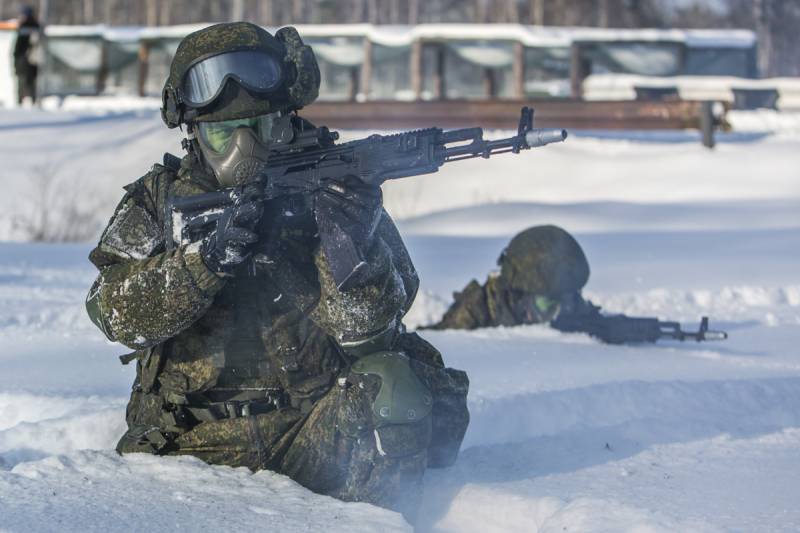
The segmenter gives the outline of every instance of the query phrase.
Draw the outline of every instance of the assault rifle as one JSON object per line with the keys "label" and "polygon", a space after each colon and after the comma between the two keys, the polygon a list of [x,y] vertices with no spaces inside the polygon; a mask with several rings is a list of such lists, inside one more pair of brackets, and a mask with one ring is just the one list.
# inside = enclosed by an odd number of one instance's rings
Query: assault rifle
{"label": "assault rifle", "polygon": [[[476,127],[446,131],[439,128],[429,128],[389,135],[372,135],[363,139],[337,144],[339,134],[324,127],[316,127],[296,116],[281,117],[273,127],[270,153],[257,178],[263,187],[263,200],[294,194],[310,194],[327,187],[339,187],[349,178],[354,177],[366,184],[379,186],[386,181],[436,172],[443,164],[478,157],[486,158],[501,153],[513,153],[566,140],[566,129],[533,129],[533,109],[522,107],[516,136],[497,140],[484,140],[482,128]],[[241,186],[187,197],[173,198],[170,203],[170,214],[167,218],[168,238],[178,242],[192,241],[192,234],[211,224],[229,224],[234,205],[241,192]],[[323,217],[317,216],[321,247],[329,262],[334,280],[341,290],[346,290],[353,277],[365,264],[363,251],[340,226],[335,213],[328,213]]]}
{"label": "assault rifle", "polygon": [[575,293],[563,299],[558,316],[549,324],[554,328],[564,332],[584,332],[606,343],[615,344],[655,342],[660,339],[689,340],[701,341],[726,339],[728,335],[723,331],[709,330],[709,317],[702,317],[698,331],[692,332],[683,331],[678,322],[662,322],[655,318],[629,317],[625,315],[607,315],[600,312],[601,308],[582,298],[579,294]]}

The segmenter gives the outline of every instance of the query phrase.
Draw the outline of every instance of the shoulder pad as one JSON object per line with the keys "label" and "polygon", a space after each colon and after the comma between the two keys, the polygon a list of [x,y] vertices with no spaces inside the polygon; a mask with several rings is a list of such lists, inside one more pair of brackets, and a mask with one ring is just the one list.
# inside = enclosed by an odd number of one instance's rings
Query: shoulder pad
{"label": "shoulder pad", "polygon": [[143,259],[149,257],[163,242],[163,232],[157,220],[132,194],[128,193],[118,207],[109,224],[101,238],[99,248],[105,254],[110,254],[125,259]]}
{"label": "shoulder pad", "polygon": [[[159,187],[164,186],[168,186],[170,182],[176,180],[176,172],[161,164],[155,163],[146,174],[135,181],[124,186],[123,189],[128,193],[132,195],[139,193],[147,193],[152,196]],[[162,183],[163,179],[167,181]]]}
{"label": "shoulder pad", "polygon": [[102,236],[98,248],[103,254],[125,259],[143,259],[150,256],[163,246],[164,240],[163,230],[159,215],[160,211],[160,198],[175,178],[175,174],[162,165],[155,164],[145,176],[124,187],[126,193],[116,210]]}

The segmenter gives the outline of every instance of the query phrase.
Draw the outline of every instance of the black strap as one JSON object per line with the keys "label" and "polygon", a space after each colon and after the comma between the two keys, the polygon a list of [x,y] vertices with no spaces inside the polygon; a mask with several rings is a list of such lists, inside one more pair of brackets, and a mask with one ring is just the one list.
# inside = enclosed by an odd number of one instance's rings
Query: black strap
{"label": "black strap", "polygon": [[141,448],[147,448],[150,453],[157,454],[161,454],[171,442],[171,437],[156,426],[132,426],[123,437],[123,439],[129,441],[135,446]]}
{"label": "black strap", "polygon": [[188,411],[192,416],[200,422],[207,422],[221,420],[231,418],[250,417],[256,415],[265,414],[281,408],[285,405],[274,399],[262,399],[260,400],[219,402],[205,405],[185,405],[181,407]]}
{"label": "black strap", "polygon": [[255,416],[248,416],[247,420],[249,437],[256,449],[258,454],[258,464],[261,469],[265,469],[268,458],[268,453],[262,434]]}
{"label": "black strap", "polygon": [[124,365],[126,365],[130,363],[137,358],[140,352],[136,351],[119,356],[120,361]]}
{"label": "black strap", "polygon": [[206,390],[196,396],[204,399],[198,402],[189,397],[189,403],[219,403],[235,401],[239,402],[252,401],[268,401],[282,405],[287,403],[285,390],[277,387],[250,389],[238,389],[232,388],[228,389],[217,387],[217,388]]}
{"label": "black strap", "polygon": [[178,172],[181,167],[181,158],[170,153],[164,153],[163,158],[163,166],[172,172]]}

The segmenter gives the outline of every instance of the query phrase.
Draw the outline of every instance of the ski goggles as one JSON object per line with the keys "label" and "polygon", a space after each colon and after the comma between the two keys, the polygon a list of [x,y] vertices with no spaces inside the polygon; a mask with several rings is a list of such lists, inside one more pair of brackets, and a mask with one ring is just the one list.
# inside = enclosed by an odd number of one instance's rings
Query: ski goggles
{"label": "ski goggles", "polygon": [[534,294],[524,291],[512,291],[512,296],[510,299],[511,306],[515,315],[522,318],[524,323],[534,323],[547,322],[553,319],[559,308],[559,301],[544,295]]}
{"label": "ski goggles", "polygon": [[541,295],[536,295],[534,299],[534,305],[539,313],[546,316],[551,314],[555,311],[559,304],[559,302],[547,296]]}
{"label": "ski goggles", "polygon": [[213,122],[198,122],[198,129],[202,142],[213,151],[219,154],[225,153],[229,148],[234,131],[238,128],[242,127],[251,128],[260,141],[264,143],[269,143],[272,139],[271,134],[274,121],[280,116],[279,112],[247,118]]}
{"label": "ski goggles", "polygon": [[224,87],[228,79],[233,79],[243,87],[248,90],[256,93],[267,94],[275,90],[281,84],[283,73],[280,61],[271,55],[260,50],[240,50],[220,54],[206,58],[194,64],[187,70],[182,83],[182,95],[185,102],[194,107],[201,107],[209,104],[215,100]]}

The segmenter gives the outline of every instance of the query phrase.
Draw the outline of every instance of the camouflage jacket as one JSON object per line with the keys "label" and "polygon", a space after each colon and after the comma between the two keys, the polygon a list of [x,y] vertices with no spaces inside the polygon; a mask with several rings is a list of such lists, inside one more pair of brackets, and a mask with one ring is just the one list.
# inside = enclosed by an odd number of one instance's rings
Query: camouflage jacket
{"label": "camouflage jacket", "polygon": [[[148,174],[125,188],[126,192],[90,258],[100,271],[87,299],[87,309],[94,322],[110,338],[136,350],[142,366],[157,365],[144,388],[156,386],[165,394],[184,398],[208,391],[282,389],[301,396],[329,386],[332,378],[347,362],[340,345],[368,338],[397,325],[415,297],[419,279],[391,218],[384,212],[367,256],[369,268],[360,285],[341,293],[332,280],[326,260],[319,250],[316,228],[306,198],[287,197],[267,202],[258,230],[263,239],[256,247],[262,260],[243,265],[233,278],[221,278],[205,267],[195,243],[181,243],[168,250],[165,234],[166,206],[169,195],[184,196],[216,189],[216,180],[191,167],[186,157],[177,174],[157,164]],[[149,361],[155,353],[157,363]]]}
{"label": "camouflage jacket", "polygon": [[537,309],[535,304],[536,294],[511,289],[500,274],[493,272],[482,286],[473,278],[462,291],[453,293],[454,301],[439,322],[423,329],[474,329],[478,328],[541,323],[549,321],[553,316],[547,316]]}

